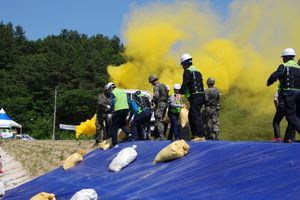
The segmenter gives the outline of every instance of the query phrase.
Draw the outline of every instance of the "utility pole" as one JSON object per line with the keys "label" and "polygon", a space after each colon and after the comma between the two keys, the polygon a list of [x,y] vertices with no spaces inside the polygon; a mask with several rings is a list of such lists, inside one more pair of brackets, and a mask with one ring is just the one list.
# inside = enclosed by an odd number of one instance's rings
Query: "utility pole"
{"label": "utility pole", "polygon": [[55,86],[55,91],[54,96],[55,94],[54,108],[54,112],[53,125],[53,129],[52,140],[56,139],[55,138],[55,134],[54,136],[55,132],[55,128],[56,116],[56,108],[57,94],[57,86]]}

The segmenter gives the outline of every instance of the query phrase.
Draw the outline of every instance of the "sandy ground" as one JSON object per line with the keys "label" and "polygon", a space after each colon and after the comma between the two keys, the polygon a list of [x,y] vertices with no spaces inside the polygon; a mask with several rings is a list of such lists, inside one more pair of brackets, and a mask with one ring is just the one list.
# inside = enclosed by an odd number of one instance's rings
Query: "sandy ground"
{"label": "sandy ground", "polygon": [[4,184],[5,188],[5,190],[9,190],[31,180],[28,175],[29,174],[28,171],[24,170],[21,164],[15,160],[14,159],[14,158],[10,156],[0,147],[0,154],[2,157],[2,171],[3,169],[4,173],[0,174],[0,181],[1,179]]}

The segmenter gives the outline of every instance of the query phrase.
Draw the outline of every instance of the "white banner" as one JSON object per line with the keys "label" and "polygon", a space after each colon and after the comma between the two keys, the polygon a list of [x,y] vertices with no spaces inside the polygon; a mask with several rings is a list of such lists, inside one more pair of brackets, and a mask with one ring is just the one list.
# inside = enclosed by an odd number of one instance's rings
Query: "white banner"
{"label": "white banner", "polygon": [[15,132],[1,132],[0,135],[2,138],[7,139],[12,139],[14,136]]}
{"label": "white banner", "polygon": [[77,125],[69,125],[63,124],[59,124],[59,128],[61,129],[68,130],[76,130],[75,126]]}

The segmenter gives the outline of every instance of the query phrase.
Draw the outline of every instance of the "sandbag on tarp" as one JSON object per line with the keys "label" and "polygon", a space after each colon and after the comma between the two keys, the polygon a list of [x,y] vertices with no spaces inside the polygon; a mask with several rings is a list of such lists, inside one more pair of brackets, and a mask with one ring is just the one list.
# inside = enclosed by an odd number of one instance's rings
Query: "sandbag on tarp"
{"label": "sandbag on tarp", "polygon": [[103,150],[105,150],[109,149],[112,144],[112,138],[111,137],[99,143],[98,144],[99,148]]}
{"label": "sandbag on tarp", "polygon": [[[103,150],[105,150],[109,149],[112,144],[112,139],[111,137],[107,139],[99,143],[98,142],[98,147]],[[119,143],[123,141],[126,141],[128,139],[126,133],[122,131],[118,134],[117,142],[118,140],[118,144]]]}
{"label": "sandbag on tarp", "polygon": [[32,197],[30,200],[56,200],[55,195],[51,193],[42,192]]}
{"label": "sandbag on tarp", "polygon": [[98,198],[98,196],[95,190],[93,189],[83,189],[79,191],[74,194],[70,200],[97,200]]}
{"label": "sandbag on tarp", "polygon": [[179,141],[175,141],[164,148],[158,153],[154,160],[153,164],[157,164],[157,163],[165,161],[172,160],[185,156],[188,152],[190,146],[183,140],[177,140]]}
{"label": "sandbag on tarp", "polygon": [[[122,130],[118,133],[118,142],[125,141],[129,140],[128,139],[128,137],[126,133]],[[131,132],[131,128],[129,124],[126,124],[126,128]]]}
{"label": "sandbag on tarp", "polygon": [[83,156],[85,153],[84,151],[80,151],[80,153],[75,153],[71,155],[64,161],[63,165],[63,169],[65,169],[65,170],[72,167],[77,164],[81,162],[83,160]]}
{"label": "sandbag on tarp", "polygon": [[129,147],[125,148],[118,153],[118,154],[113,160],[110,164],[109,167],[109,171],[115,172],[120,170],[128,165],[134,161],[137,155],[137,153],[135,149],[138,146],[134,145],[131,147]]}

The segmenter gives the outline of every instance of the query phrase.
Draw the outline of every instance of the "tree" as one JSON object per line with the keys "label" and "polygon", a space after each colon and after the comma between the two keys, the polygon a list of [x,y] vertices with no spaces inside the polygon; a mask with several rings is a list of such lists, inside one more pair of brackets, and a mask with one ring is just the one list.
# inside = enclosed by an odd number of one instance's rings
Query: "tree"
{"label": "tree", "polygon": [[96,111],[96,104],[97,98],[103,87],[109,79],[106,69],[108,65],[119,65],[125,62],[120,53],[124,51],[124,47],[120,42],[119,38],[115,36],[111,39],[101,34],[98,34],[89,38],[84,34],[80,34],[76,31],[63,29],[59,35],[49,35],[43,39],[39,39],[36,41],[28,41],[25,35],[25,32],[21,26],[14,27],[12,23],[5,24],[1,21],[0,26],[0,77],[1,85],[0,89],[1,95],[0,102],[10,115],[14,117],[23,127],[24,132],[33,134],[38,139],[49,139],[52,134],[52,130],[54,99],[54,89],[57,85],[60,96],[57,99],[57,110],[56,117],[57,124],[62,123],[77,124],[93,117]]}

